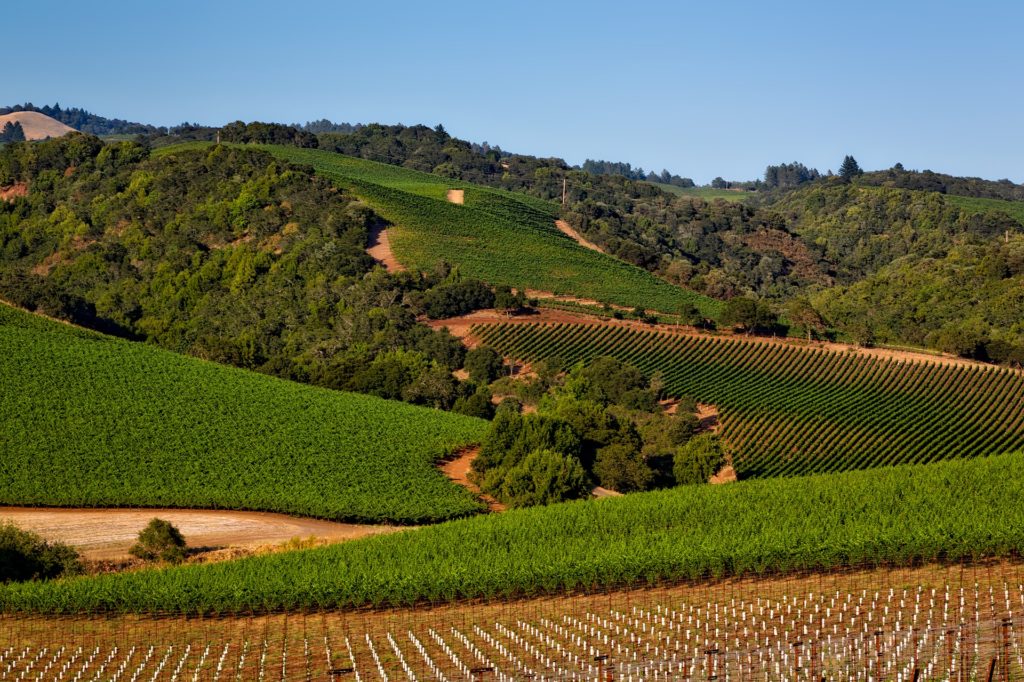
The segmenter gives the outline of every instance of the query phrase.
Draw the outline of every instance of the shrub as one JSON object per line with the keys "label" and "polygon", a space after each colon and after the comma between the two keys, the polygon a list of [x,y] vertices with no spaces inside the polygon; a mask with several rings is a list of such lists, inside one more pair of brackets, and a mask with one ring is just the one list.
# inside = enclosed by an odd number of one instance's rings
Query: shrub
{"label": "shrub", "polygon": [[57,542],[50,543],[37,534],[21,529],[11,523],[0,523],[0,583],[53,578],[80,573],[82,569],[82,563],[76,550],[65,544]]}
{"label": "shrub", "polygon": [[590,493],[586,473],[577,458],[551,450],[544,449],[533,451],[520,463],[509,470],[501,484],[500,499],[511,507],[521,507],[548,504],[581,498]]}
{"label": "shrub", "polygon": [[598,451],[594,468],[594,472],[602,486],[622,493],[646,490],[652,483],[654,479],[654,473],[640,452],[634,448],[624,444],[615,443],[602,448]]}
{"label": "shrub", "polygon": [[503,365],[501,356],[492,348],[486,346],[482,346],[468,351],[465,358],[464,366],[472,381],[479,384],[488,384],[494,381],[501,373]]}
{"label": "shrub", "polygon": [[719,440],[714,434],[703,434],[693,438],[687,443],[677,449],[674,459],[673,472],[677,485],[705,483],[723,466],[725,460]]}
{"label": "shrub", "polygon": [[149,523],[138,535],[138,542],[130,548],[130,554],[146,561],[163,561],[171,563],[179,563],[186,557],[186,541],[178,529],[168,521],[157,518],[153,518]]}

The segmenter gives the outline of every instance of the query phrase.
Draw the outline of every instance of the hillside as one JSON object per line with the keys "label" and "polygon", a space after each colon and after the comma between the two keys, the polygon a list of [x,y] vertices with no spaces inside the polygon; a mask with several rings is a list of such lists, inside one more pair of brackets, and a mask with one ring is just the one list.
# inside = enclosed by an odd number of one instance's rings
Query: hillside
{"label": "hillside", "polygon": [[74,129],[52,118],[41,113],[30,111],[0,114],[0,130],[10,123],[21,123],[26,140],[39,140],[60,137],[74,131]]}
{"label": "hillside", "polygon": [[485,598],[495,600],[524,596],[653,584],[663,581],[781,573],[848,566],[906,565],[937,558],[954,561],[996,556],[1018,556],[1024,548],[1024,510],[1018,502],[1024,490],[1024,455],[1005,456],[812,477],[743,482],[727,486],[693,486],[598,501],[576,502],[456,521],[404,533],[349,542],[321,549],[271,555],[231,562],[56,581],[0,585],[0,610],[63,613],[126,611],[170,613],[250,613],[283,609],[383,607]]}
{"label": "hillside", "polygon": [[0,295],[18,305],[96,329],[145,341],[170,350],[312,384],[449,409],[477,389],[469,382],[457,381],[451,373],[462,366],[466,351],[456,339],[416,322],[420,314],[461,314],[493,304],[493,293],[482,283],[450,273],[392,275],[383,271],[365,251],[370,231],[383,220],[361,201],[311,172],[251,148],[192,150],[152,159],[147,149],[131,141],[107,145],[94,137],[77,134],[45,142],[8,145],[0,149],[0,188],[11,185],[25,194],[0,203]]}
{"label": "hillside", "polygon": [[740,478],[797,475],[1003,453],[1024,447],[1024,374],[965,363],[911,362],[870,355],[754,340],[640,331],[621,326],[500,324],[475,327],[472,334],[507,357],[527,363],[556,358],[564,368],[605,355],[632,363],[650,376],[658,372],[669,395],[715,405],[720,412],[720,433],[732,454],[732,463]]}
{"label": "hillside", "polygon": [[465,490],[449,482],[434,464],[460,446],[479,440],[486,422],[370,397],[315,388],[177,355],[147,345],[106,337],[0,305],[0,372],[6,389],[0,392],[0,432],[3,436],[0,458],[0,504],[70,506],[155,506],[265,510],[343,520],[421,523],[471,514],[482,508]]}
{"label": "hillside", "polygon": [[[288,161],[312,165],[321,176],[331,179],[362,198],[395,226],[388,232],[397,260],[415,269],[430,271],[444,260],[459,268],[460,273],[496,284],[580,297],[618,305],[674,313],[686,304],[696,305],[707,317],[717,317],[720,303],[665,282],[640,269],[581,246],[554,227],[558,207],[549,202],[432,175],[324,151],[289,147],[265,147],[268,151]],[[464,189],[464,205],[456,205],[446,200],[447,189]]]}

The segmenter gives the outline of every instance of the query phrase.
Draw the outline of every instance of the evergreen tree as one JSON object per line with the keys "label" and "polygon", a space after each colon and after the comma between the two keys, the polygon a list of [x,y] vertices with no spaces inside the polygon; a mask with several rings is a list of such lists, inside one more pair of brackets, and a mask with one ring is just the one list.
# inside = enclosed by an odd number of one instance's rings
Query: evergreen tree
{"label": "evergreen tree", "polygon": [[26,139],[22,125],[19,121],[8,121],[0,132],[0,143],[9,142],[18,142],[25,141]]}
{"label": "evergreen tree", "polygon": [[846,155],[839,170],[839,175],[845,180],[850,180],[854,177],[863,174],[863,171],[855,159],[852,155]]}

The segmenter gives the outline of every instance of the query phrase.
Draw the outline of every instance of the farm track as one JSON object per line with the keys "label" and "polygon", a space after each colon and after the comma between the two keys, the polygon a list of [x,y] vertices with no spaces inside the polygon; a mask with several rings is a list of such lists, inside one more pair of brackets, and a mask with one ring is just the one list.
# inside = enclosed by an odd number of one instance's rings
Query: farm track
{"label": "farm track", "polygon": [[457,453],[452,457],[441,462],[441,470],[449,479],[473,492],[482,502],[486,504],[491,512],[501,512],[507,510],[506,506],[491,496],[483,493],[479,487],[469,479],[469,474],[473,461],[479,453],[479,447],[472,447]]}
{"label": "farm track", "polygon": [[225,549],[230,548],[252,548],[282,543],[290,540],[314,538],[320,540],[339,541],[398,531],[401,527],[378,524],[347,524],[273,513],[220,510],[154,509],[120,509],[0,507],[0,522],[9,521],[22,528],[36,532],[48,540],[65,542],[75,547],[89,560],[112,560],[129,558],[128,551],[140,530],[155,516],[169,521],[181,530],[191,548]]}

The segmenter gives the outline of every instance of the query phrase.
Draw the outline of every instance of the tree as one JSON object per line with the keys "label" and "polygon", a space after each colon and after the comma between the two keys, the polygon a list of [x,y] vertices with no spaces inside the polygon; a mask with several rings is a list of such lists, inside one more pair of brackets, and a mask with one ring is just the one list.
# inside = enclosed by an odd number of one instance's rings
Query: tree
{"label": "tree", "polygon": [[804,331],[809,342],[813,335],[820,335],[824,333],[826,326],[821,316],[808,299],[799,296],[786,304],[786,315],[789,321],[801,327]]}
{"label": "tree", "polygon": [[8,121],[0,132],[0,143],[9,142],[21,142],[26,140],[23,128],[20,121]]}
{"label": "tree", "polygon": [[499,353],[489,346],[481,346],[470,350],[466,354],[464,368],[469,374],[471,380],[478,384],[489,384],[500,376],[503,366],[503,362]]}
{"label": "tree", "polygon": [[673,472],[677,485],[684,485],[706,483],[724,465],[725,460],[721,445],[717,437],[711,433],[699,435],[693,438],[687,443],[679,447],[674,455]]}
{"label": "tree", "polygon": [[46,579],[81,573],[83,569],[80,558],[76,550],[66,544],[48,542],[35,533],[21,529],[10,523],[0,523],[0,585],[7,582]]}
{"label": "tree", "polygon": [[483,388],[468,396],[459,397],[455,402],[451,410],[457,413],[489,420],[495,416],[495,407],[492,401],[492,395],[489,390]]}
{"label": "tree", "polygon": [[646,490],[654,480],[654,473],[641,453],[635,448],[625,444],[615,443],[598,450],[594,466],[594,473],[603,487],[623,493]]}
{"label": "tree", "polygon": [[498,310],[504,311],[507,315],[511,316],[526,306],[526,302],[525,295],[521,291],[515,292],[509,287],[505,285],[500,285],[495,288],[494,297],[494,307]]}
{"label": "tree", "polygon": [[856,160],[852,155],[846,155],[840,167],[839,176],[844,180],[849,181],[854,177],[863,174],[863,172]]}
{"label": "tree", "polygon": [[724,325],[743,330],[745,334],[770,329],[777,324],[777,317],[766,304],[748,297],[735,297],[727,302],[721,317],[721,321]]}
{"label": "tree", "polygon": [[186,557],[186,542],[180,531],[171,523],[163,519],[153,518],[143,530],[139,532],[137,543],[130,548],[130,554],[146,561],[163,561],[171,563],[180,563]]}
{"label": "tree", "polygon": [[715,189],[725,189],[729,187],[729,183],[720,176],[713,178],[711,183],[711,187]]}
{"label": "tree", "polygon": [[539,449],[533,451],[520,463],[509,470],[498,492],[498,498],[512,507],[521,507],[555,503],[585,497],[590,491],[586,473],[577,458],[547,449]]}

